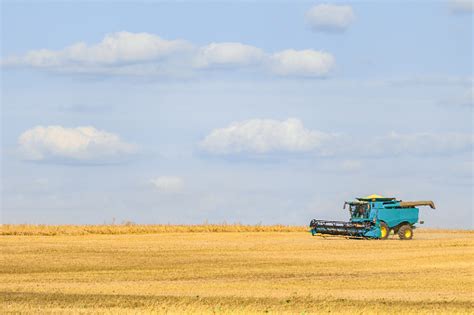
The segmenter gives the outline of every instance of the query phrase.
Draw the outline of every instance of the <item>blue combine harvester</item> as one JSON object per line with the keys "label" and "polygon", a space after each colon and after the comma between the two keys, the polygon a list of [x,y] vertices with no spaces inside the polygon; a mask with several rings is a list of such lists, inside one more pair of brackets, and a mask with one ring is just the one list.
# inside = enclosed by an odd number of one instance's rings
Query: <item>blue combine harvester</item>
{"label": "blue combine harvester", "polygon": [[[310,222],[310,226],[312,235],[338,235],[355,238],[387,239],[391,231],[398,235],[400,239],[405,240],[412,239],[414,226],[419,221],[419,210],[416,206],[429,206],[434,210],[436,205],[431,201],[414,201],[406,202],[392,198],[388,198],[377,195],[371,195],[363,198],[357,198],[352,201],[345,202],[344,207],[348,206],[351,218],[349,222],[318,220],[314,219]],[[423,224],[422,220],[419,224]]]}

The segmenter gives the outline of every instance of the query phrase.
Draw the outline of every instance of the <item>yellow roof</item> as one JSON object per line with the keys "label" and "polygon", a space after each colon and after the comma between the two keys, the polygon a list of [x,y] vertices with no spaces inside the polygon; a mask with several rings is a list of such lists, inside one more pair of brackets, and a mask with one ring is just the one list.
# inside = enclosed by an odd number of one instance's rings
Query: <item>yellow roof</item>
{"label": "yellow roof", "polygon": [[389,197],[384,197],[380,195],[374,194],[368,196],[360,198],[356,198],[357,200],[364,201],[386,201],[395,200],[395,198]]}
{"label": "yellow roof", "polygon": [[380,195],[374,194],[367,196],[362,199],[379,199],[386,198]]}

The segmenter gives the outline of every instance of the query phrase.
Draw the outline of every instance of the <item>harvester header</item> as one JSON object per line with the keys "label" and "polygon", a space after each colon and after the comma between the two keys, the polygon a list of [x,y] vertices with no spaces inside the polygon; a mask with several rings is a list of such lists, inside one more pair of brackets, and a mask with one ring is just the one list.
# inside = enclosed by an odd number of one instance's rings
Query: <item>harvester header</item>
{"label": "harvester header", "polygon": [[350,218],[350,222],[318,220],[314,219],[310,222],[311,233],[314,235],[339,235],[349,237],[363,238],[384,239],[388,238],[391,231],[398,235],[401,240],[412,239],[416,223],[423,224],[423,220],[419,222],[419,210],[416,206],[429,206],[433,209],[435,209],[434,201],[402,201],[392,197],[385,197],[373,194],[365,197],[354,198],[355,200],[344,202],[344,208],[349,205]]}

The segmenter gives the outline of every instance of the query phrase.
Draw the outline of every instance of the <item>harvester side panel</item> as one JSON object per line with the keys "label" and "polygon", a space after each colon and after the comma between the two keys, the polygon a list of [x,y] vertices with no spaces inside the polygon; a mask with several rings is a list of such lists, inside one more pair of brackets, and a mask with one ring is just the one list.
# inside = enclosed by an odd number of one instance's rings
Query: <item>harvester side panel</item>
{"label": "harvester side panel", "polygon": [[418,222],[419,214],[419,208],[382,208],[378,210],[378,219],[384,222],[391,228],[395,227],[402,222],[407,222],[412,225]]}

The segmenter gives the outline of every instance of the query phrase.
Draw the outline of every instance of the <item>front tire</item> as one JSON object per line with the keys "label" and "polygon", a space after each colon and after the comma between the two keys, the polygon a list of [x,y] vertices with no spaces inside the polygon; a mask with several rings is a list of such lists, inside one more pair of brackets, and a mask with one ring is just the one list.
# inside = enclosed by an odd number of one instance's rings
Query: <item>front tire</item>
{"label": "front tire", "polygon": [[399,238],[402,240],[409,240],[413,238],[413,230],[411,226],[407,224],[402,226],[401,226],[398,231]]}
{"label": "front tire", "polygon": [[384,222],[380,222],[380,229],[381,235],[380,239],[386,239],[388,238],[390,233],[390,229],[386,223]]}

